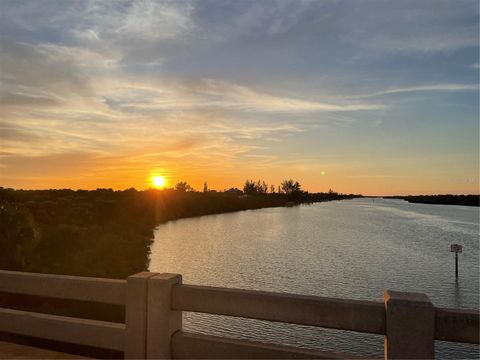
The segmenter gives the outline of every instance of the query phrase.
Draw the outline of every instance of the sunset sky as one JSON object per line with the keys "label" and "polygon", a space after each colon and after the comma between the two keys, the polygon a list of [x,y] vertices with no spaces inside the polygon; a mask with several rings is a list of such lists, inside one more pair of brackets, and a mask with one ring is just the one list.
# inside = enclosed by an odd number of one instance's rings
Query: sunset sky
{"label": "sunset sky", "polygon": [[346,193],[387,194],[479,193],[479,1],[425,1],[225,1],[0,1],[0,186],[33,189],[56,188],[150,188],[152,176],[165,176],[170,186],[182,180],[201,190],[206,180],[211,189],[242,187],[245,179],[262,179],[277,186],[285,178],[297,179],[310,192],[332,189]]}

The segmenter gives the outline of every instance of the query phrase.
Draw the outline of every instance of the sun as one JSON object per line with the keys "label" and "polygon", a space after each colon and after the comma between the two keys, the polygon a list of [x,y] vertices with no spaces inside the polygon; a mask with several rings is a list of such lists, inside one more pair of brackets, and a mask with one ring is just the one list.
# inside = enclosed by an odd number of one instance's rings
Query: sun
{"label": "sun", "polygon": [[166,180],[164,176],[154,176],[152,179],[153,185],[158,188],[163,188],[166,184]]}

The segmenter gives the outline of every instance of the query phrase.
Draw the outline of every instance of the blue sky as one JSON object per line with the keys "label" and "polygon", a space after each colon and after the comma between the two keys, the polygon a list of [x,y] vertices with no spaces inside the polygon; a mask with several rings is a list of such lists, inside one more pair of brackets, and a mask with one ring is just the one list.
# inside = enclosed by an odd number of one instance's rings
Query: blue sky
{"label": "blue sky", "polygon": [[274,184],[292,176],[311,191],[334,190],[372,194],[442,193],[478,193],[479,153],[479,8],[478,1],[283,1],[1,1],[0,15],[0,185],[18,188],[45,188],[148,187],[151,176],[161,173],[173,183],[184,179],[199,189],[205,180],[215,189],[241,185],[246,178],[262,178]]}

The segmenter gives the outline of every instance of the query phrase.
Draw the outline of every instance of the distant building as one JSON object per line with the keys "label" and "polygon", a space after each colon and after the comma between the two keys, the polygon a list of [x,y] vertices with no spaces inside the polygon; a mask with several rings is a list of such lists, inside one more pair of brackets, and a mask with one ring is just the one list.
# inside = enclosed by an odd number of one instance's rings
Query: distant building
{"label": "distant building", "polygon": [[242,195],[243,193],[243,191],[237,188],[231,188],[227,190],[226,189],[225,193],[229,193],[238,195]]}

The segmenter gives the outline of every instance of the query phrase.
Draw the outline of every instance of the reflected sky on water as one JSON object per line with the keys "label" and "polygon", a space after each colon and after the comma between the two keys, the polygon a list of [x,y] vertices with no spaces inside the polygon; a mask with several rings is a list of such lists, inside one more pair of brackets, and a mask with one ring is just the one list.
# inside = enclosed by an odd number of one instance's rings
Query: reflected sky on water
{"label": "reflected sky on water", "polygon": [[[199,217],[169,222],[158,227],[152,247],[150,271],[182,273],[185,283],[285,292],[332,297],[382,301],[384,289],[426,293],[437,307],[479,308],[479,209],[475,207],[411,204],[402,200],[372,199],[367,198],[284,208],[274,208]],[[210,334],[272,342],[368,355],[383,355],[383,337],[358,333],[199,314],[187,313],[184,325],[186,329]],[[437,358],[478,358],[478,346],[443,342],[436,342]],[[459,281],[454,280],[454,254],[450,252],[450,243],[463,244],[463,251],[459,256]]]}

